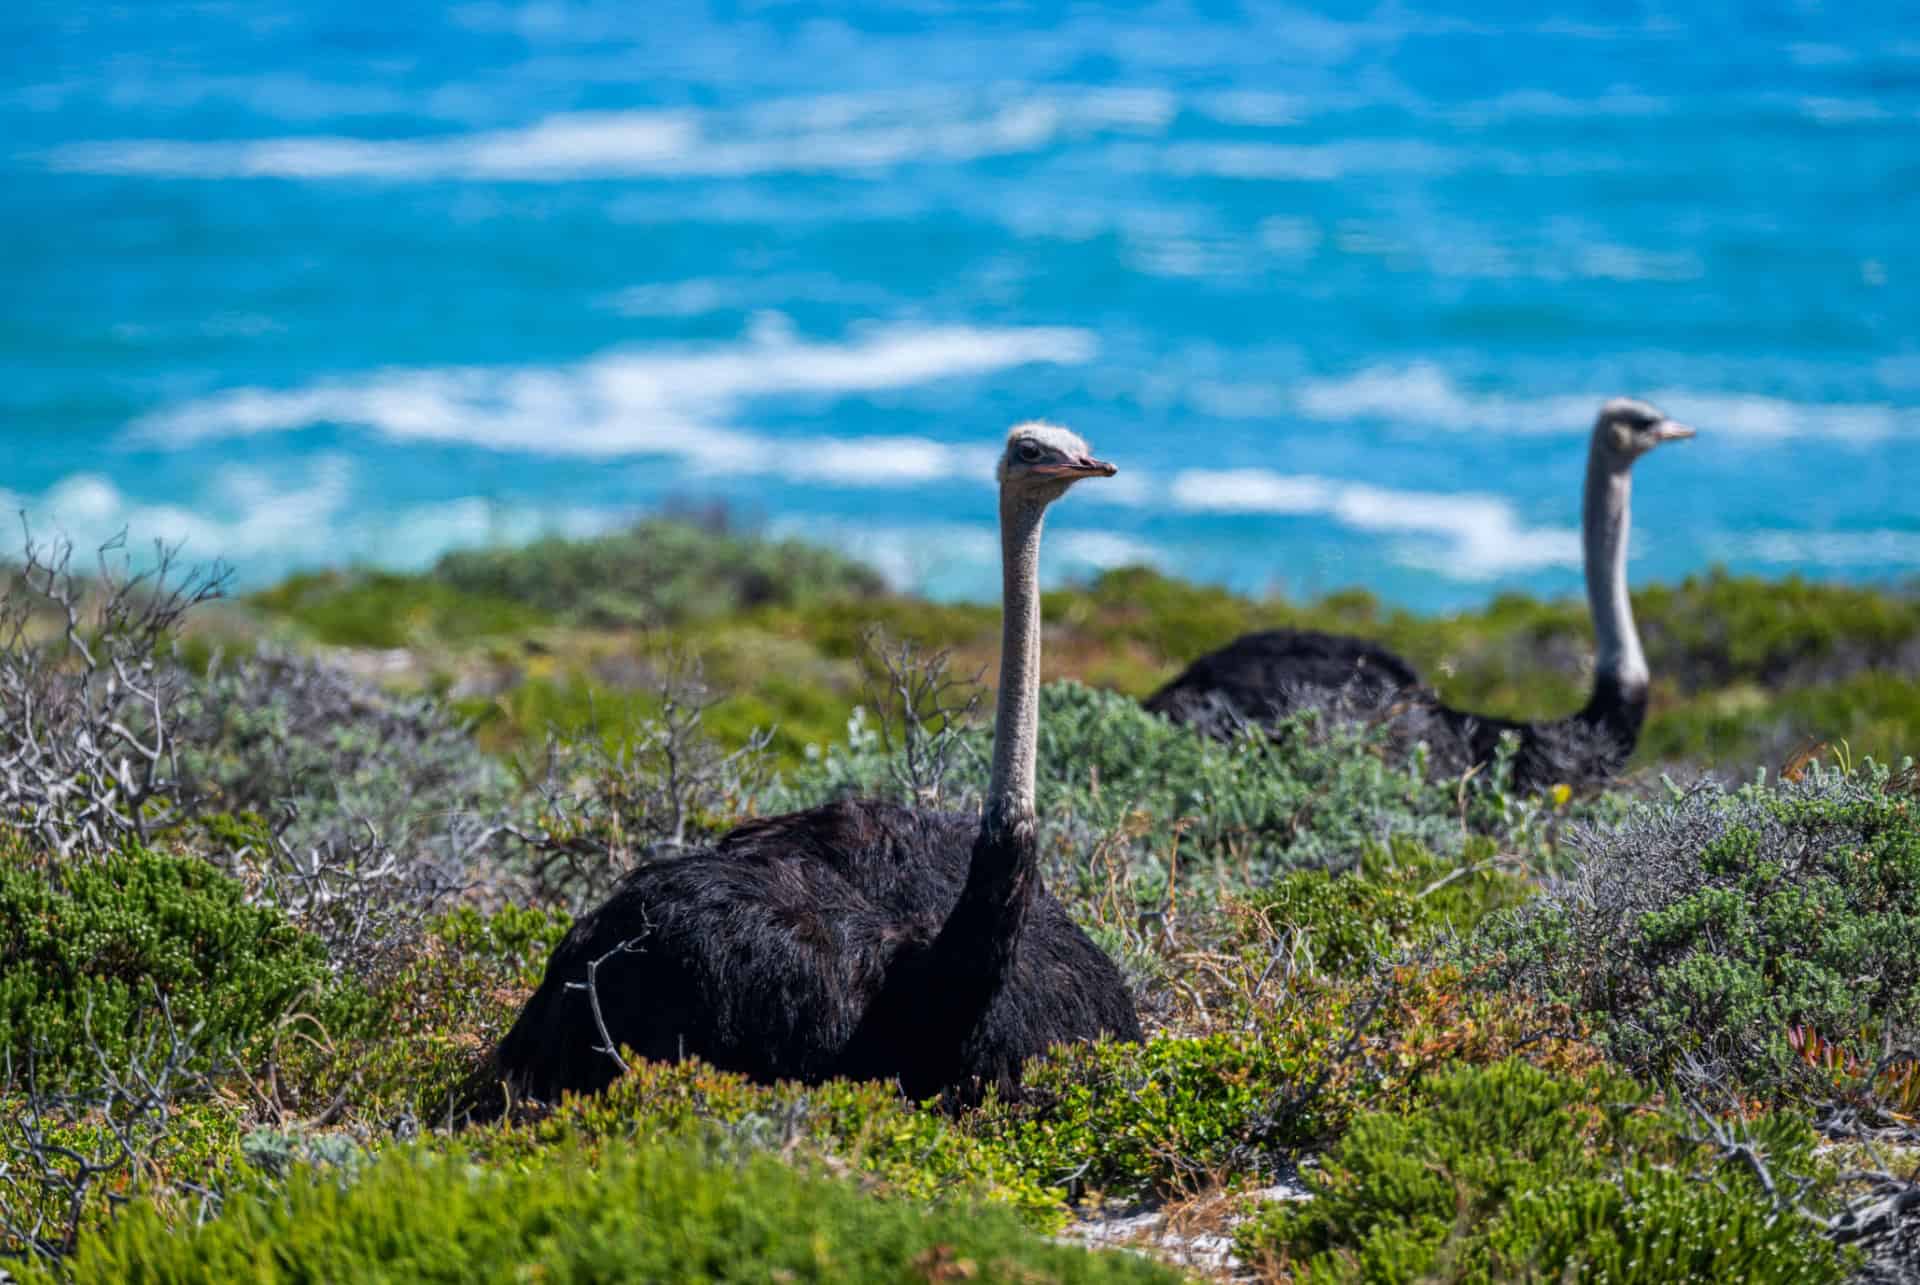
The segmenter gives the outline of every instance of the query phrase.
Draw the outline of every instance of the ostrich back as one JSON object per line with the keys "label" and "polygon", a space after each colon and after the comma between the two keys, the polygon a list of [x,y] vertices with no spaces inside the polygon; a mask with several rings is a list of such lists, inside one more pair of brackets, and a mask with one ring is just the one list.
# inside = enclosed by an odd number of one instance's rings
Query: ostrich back
{"label": "ostrich back", "polygon": [[1269,726],[1304,708],[1317,708],[1346,719],[1384,720],[1394,743],[1409,752],[1417,743],[1427,746],[1429,772],[1438,777],[1455,777],[1493,762],[1506,735],[1518,737],[1509,784],[1523,793],[1562,783],[1577,785],[1606,781],[1622,770],[1637,741],[1646,703],[1645,689],[1628,692],[1605,680],[1598,681],[1588,707],[1572,717],[1534,724],[1458,710],[1441,702],[1406,661],[1384,648],[1361,639],[1309,631],[1280,630],[1247,635],[1199,659],[1143,703],[1147,709],[1219,739],[1229,739],[1248,724]]}
{"label": "ostrich back", "polygon": [[1330,694],[1338,694],[1363,709],[1420,687],[1420,676],[1407,662],[1382,646],[1361,639],[1313,631],[1275,630],[1241,636],[1225,647],[1200,657],[1143,703],[1148,710],[1216,737],[1229,737],[1244,724],[1271,724],[1302,708],[1324,705]]}
{"label": "ostrich back", "polygon": [[[610,1038],[644,1058],[670,1061],[691,1055],[758,1080],[898,1077],[915,1098],[954,1088],[971,1098],[988,1082],[1012,1087],[1023,1062],[1053,1044],[1101,1037],[1140,1038],[1131,998],[1115,966],[1044,889],[1036,897],[1015,947],[1011,969],[963,1046],[945,1065],[930,1065],[926,1050],[943,1015],[941,979],[927,952],[965,885],[978,823],[966,817],[867,801],[848,801],[742,825],[710,847],[633,870],[602,905],[578,921],[553,954],[544,979],[497,1050],[494,1071],[521,1096],[551,1101],[564,1091],[595,1091],[609,1083],[618,1069],[603,1051],[583,982],[596,959],[595,991]],[[869,1014],[885,989],[891,1002]],[[901,1004],[903,978],[913,993]]]}

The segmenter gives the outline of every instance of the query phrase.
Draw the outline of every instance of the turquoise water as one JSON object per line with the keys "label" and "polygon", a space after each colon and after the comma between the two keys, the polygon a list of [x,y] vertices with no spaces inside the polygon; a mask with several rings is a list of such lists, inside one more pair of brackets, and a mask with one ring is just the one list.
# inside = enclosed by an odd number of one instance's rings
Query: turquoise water
{"label": "turquoise water", "polygon": [[1880,581],[1920,569],[1920,32],[1910,6],[1444,4],[1348,7],[593,3],[30,3],[0,12],[0,500],[84,541],[126,527],[231,560],[252,584],[301,566],[349,561],[416,567],[451,545],[602,528],[665,502],[718,500],[771,527],[837,542],[937,594],[988,594],[993,584],[991,454],[1007,423],[1037,414],[1075,426],[1124,471],[1076,493],[1050,526],[1048,572],[1057,578],[1134,560],[1247,588],[1312,592],[1355,583],[1423,609],[1579,584],[1575,524],[1584,435],[1602,396],[1641,394],[1701,429],[1638,470],[1633,575],[1668,579],[1710,565]]}

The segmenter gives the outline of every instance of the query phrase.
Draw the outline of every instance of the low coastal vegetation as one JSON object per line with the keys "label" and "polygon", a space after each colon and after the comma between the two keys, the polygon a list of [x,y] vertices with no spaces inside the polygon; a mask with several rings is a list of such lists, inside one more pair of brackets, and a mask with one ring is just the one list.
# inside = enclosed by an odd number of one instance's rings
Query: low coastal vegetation
{"label": "low coastal vegetation", "polygon": [[[1197,653],[1258,626],[1306,625],[1380,637],[1462,705],[1532,718],[1577,706],[1590,660],[1583,605],[1508,597],[1451,617],[1413,617],[1351,592],[1307,603],[1252,599],[1135,568],[1048,593],[1039,800],[1050,885],[1125,972],[1149,1038],[1063,1049],[1031,1065],[1021,1097],[950,1115],[874,1084],[760,1085],[698,1063],[636,1064],[604,1095],[462,1128],[481,1065],[571,921],[622,873],[753,817],[856,793],[971,808],[987,781],[983,668],[995,651],[996,610],[911,599],[836,554],[701,522],[655,519],[616,536],[451,555],[421,576],[344,569],[205,604],[202,582],[132,577],[114,555],[79,576],[45,548],[0,583],[0,1268],[24,1280],[648,1279],[1149,1281],[1240,1274],[1275,1280],[1893,1280],[1914,1267],[1920,1199],[1920,785],[1903,755],[1920,742],[1920,594],[1710,574],[1634,595],[1656,683],[1647,733],[1629,774],[1607,791],[1511,794],[1495,771],[1439,780],[1380,727],[1311,716],[1232,746],[1207,741],[1141,711],[1136,700]],[[1144,1254],[1081,1245],[1139,1228]]]}

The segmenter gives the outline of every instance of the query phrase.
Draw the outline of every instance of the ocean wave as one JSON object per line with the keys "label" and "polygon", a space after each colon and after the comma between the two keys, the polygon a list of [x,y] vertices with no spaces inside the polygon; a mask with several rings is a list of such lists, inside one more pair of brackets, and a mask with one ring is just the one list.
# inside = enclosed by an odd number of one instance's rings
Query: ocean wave
{"label": "ocean wave", "polygon": [[526,126],[425,138],[382,139],[324,136],[208,141],[129,139],[75,143],[53,149],[46,161],[55,170],[167,178],[423,181],[457,180],[550,182],[600,178],[741,177],[773,173],[878,171],[905,164],[961,162],[1044,149],[1059,140],[1108,133],[1158,133],[1174,113],[1171,98],[1153,91],[1085,90],[1015,95],[937,94],[842,96],[774,104],[728,113],[689,110],[580,112],[552,115]]}
{"label": "ocean wave", "polygon": [[1715,557],[1782,566],[1863,567],[1912,569],[1920,566],[1920,530],[1875,529],[1871,530],[1824,531],[1765,530],[1719,536],[1714,541]]}
{"label": "ocean wave", "polygon": [[[874,525],[834,517],[776,520],[770,527],[774,534],[827,543],[877,570],[894,588],[984,600],[996,600],[1000,592],[998,571],[1002,548],[992,523],[943,522]],[[1042,551],[1042,580],[1048,584],[1085,577],[1126,565],[1165,565],[1169,556],[1164,548],[1127,532],[1108,529],[1064,527],[1049,530]],[[1100,488],[1083,486],[1074,498],[1075,503]]]}
{"label": "ocean wave", "polygon": [[1306,475],[1285,475],[1262,469],[1184,471],[1175,478],[1169,493],[1173,505],[1188,512],[1326,517],[1352,530],[1404,538],[1393,548],[1394,559],[1403,565],[1437,572],[1458,580],[1485,580],[1508,574],[1581,566],[1579,533],[1570,528],[1528,526],[1519,520],[1511,504],[1494,496],[1397,490]]}
{"label": "ocean wave", "polygon": [[215,470],[197,494],[165,501],[134,496],[113,479],[91,471],[68,475],[36,496],[0,491],[0,506],[24,513],[36,536],[58,536],[87,551],[126,533],[138,549],[156,540],[178,548],[190,562],[222,559],[240,564],[248,581],[294,566],[369,561],[400,567],[423,565],[448,548],[497,541],[521,541],[546,533],[581,534],[606,529],[624,518],[613,510],[512,507],[475,497],[413,505],[372,515],[357,508],[356,468],[346,456],[335,453],[304,460],[285,477],[258,468],[229,465]]}
{"label": "ocean wave", "polygon": [[[1618,389],[1539,397],[1472,393],[1434,363],[1416,362],[1401,366],[1375,365],[1345,376],[1304,380],[1287,390],[1264,386],[1215,388],[1202,394],[1209,409],[1246,406],[1259,415],[1266,406],[1285,405],[1308,418],[1326,421],[1369,419],[1454,431],[1496,430],[1508,433],[1549,435],[1583,433],[1590,430],[1598,405]],[[1920,409],[1865,403],[1805,403],[1761,395],[1723,393],[1681,388],[1655,388],[1635,393],[1711,435],[1727,434],[1750,441],[1782,442],[1800,438],[1823,438],[1857,445],[1920,433]]]}
{"label": "ocean wave", "polygon": [[948,378],[987,374],[1031,363],[1078,364],[1090,360],[1097,348],[1090,332],[1069,328],[998,328],[894,325],[872,329],[842,344],[797,339],[783,319],[766,314],[740,344],[708,349],[609,352],[572,365],[506,368],[459,367],[388,370],[291,389],[239,388],[157,411],[140,419],[129,430],[134,441],[180,450],[220,439],[288,432],[323,424],[358,426],[394,441],[453,443],[504,451],[591,457],[649,454],[676,456],[709,473],[793,473],[842,483],[921,479],[935,470],[976,462],[970,452],[916,439],[880,451],[820,441],[784,442],[737,429],[731,422],[742,406],[756,398],[782,394],[837,395],[898,389]]}

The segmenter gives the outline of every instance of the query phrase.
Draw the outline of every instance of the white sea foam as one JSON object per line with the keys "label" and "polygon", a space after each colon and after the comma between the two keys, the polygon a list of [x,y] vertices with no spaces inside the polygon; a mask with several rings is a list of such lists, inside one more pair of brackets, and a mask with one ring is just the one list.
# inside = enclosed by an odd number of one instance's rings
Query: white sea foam
{"label": "white sea foam", "polygon": [[175,501],[156,501],[133,495],[109,477],[87,471],[67,476],[36,496],[0,491],[0,507],[26,514],[37,534],[66,538],[82,551],[97,547],[127,532],[138,547],[155,540],[180,547],[184,559],[205,563],[219,558],[237,564],[251,581],[297,566],[342,564],[364,561],[400,568],[423,566],[448,549],[494,543],[520,543],[549,533],[577,537],[609,530],[630,519],[630,512],[610,507],[503,504],[483,497],[460,497],[373,511],[361,505],[355,465],[347,456],[335,453],[304,460],[283,474],[233,464],[212,472],[198,493]]}
{"label": "white sea foam", "polygon": [[1567,528],[1526,526],[1508,502],[1492,496],[1395,490],[1307,475],[1284,475],[1259,468],[1223,471],[1189,470],[1176,476],[1169,494],[1174,506],[1190,512],[1247,513],[1326,517],[1353,530],[1402,537],[1393,554],[1402,564],[1437,571],[1455,579],[1475,580],[1554,567],[1578,567],[1582,558],[1577,531]]}
{"label": "white sea foam", "polygon": [[137,421],[131,433],[141,441],[180,449],[213,440],[292,431],[322,423],[360,426],[391,440],[458,443],[492,449],[575,456],[670,455],[714,473],[798,472],[814,480],[928,476],[972,458],[932,442],[880,451],[857,448],[865,457],[856,463],[837,443],[784,443],[740,430],[731,421],[754,398],[783,394],[842,395],[904,388],[945,378],[980,375],[1031,363],[1077,364],[1091,359],[1096,347],[1091,334],[1071,328],[879,327],[837,345],[796,339],[783,319],[765,315],[743,343],[710,349],[609,352],[572,365],[497,369],[463,367],[389,370],[286,390],[240,388],[160,410]]}
{"label": "white sea foam", "polygon": [[1894,113],[1872,100],[1825,97],[1805,97],[1800,100],[1799,109],[1804,116],[1822,125],[1842,125],[1878,122],[1893,119]]}
{"label": "white sea foam", "polygon": [[1716,557],[1787,566],[1865,567],[1910,569],[1920,567],[1920,531],[1891,529],[1843,531],[1809,531],[1769,530],[1722,536],[1714,541]]}
{"label": "white sea foam", "polygon": [[141,541],[156,539],[184,546],[189,556],[205,559],[312,550],[315,532],[328,526],[346,504],[351,490],[351,466],[336,455],[311,462],[302,481],[285,485],[256,470],[230,466],[214,473],[204,494],[186,503],[137,500],[125,494],[112,479],[87,471],[65,477],[36,498],[0,492],[0,504],[12,511],[24,511],[37,528],[60,533],[83,549],[101,545],[122,531],[134,532]]}
{"label": "white sea foam", "polygon": [[1103,570],[1132,565],[1153,565],[1164,561],[1164,553],[1158,546],[1123,532],[1094,529],[1073,529],[1060,532],[1049,538],[1057,545],[1062,563],[1072,568],[1090,568]]}
{"label": "white sea foam", "polygon": [[[875,569],[896,588],[919,588],[979,599],[993,599],[999,596],[998,570],[1001,551],[996,529],[989,523],[934,522],[921,525],[876,524],[844,519],[811,517],[804,522],[789,518],[770,524],[774,534],[827,542]],[[1065,520],[1058,528],[1050,528],[1043,546],[1041,574],[1046,583],[1088,576],[1122,565],[1164,565],[1168,556],[1163,548],[1123,531],[1070,526]],[[1078,487],[1070,503],[1076,505],[1108,483]]]}
{"label": "white sea foam", "polygon": [[735,177],[782,172],[864,172],[924,161],[954,163],[1045,148],[1060,139],[1107,133],[1159,133],[1174,114],[1173,99],[1159,91],[1087,90],[992,96],[945,93],[833,98],[769,105],[730,114],[689,110],[584,112],[557,114],[522,127],[395,140],[316,136],[194,142],[162,139],[122,139],[71,144],[51,151],[47,162],[58,170],[171,178],[239,178],[521,181],[559,181],[601,178]]}
{"label": "white sea foam", "polygon": [[[1154,156],[1158,168],[1178,176],[1199,175],[1234,179],[1332,181],[1357,173],[1400,173],[1439,174],[1453,172],[1468,163],[1463,152],[1412,139],[1351,141],[1309,144],[1199,142],[1171,144],[1159,148]],[[1133,153],[1117,146],[1114,151],[1124,158]]]}
{"label": "white sea foam", "polygon": [[[1373,365],[1350,375],[1306,380],[1288,390],[1268,390],[1270,396],[1288,396],[1295,412],[1317,420],[1377,419],[1444,430],[1539,434],[1574,434],[1588,432],[1599,404],[1619,389],[1540,397],[1518,397],[1470,392],[1434,363],[1416,362],[1402,366]],[[1751,441],[1783,441],[1799,438],[1821,438],[1858,444],[1920,433],[1920,409],[1856,403],[1802,403],[1767,396],[1706,392],[1679,387],[1634,391],[1706,434],[1735,436]],[[1253,391],[1243,391],[1224,399],[1214,392],[1212,404],[1231,405],[1237,399],[1252,407],[1262,404]]]}

